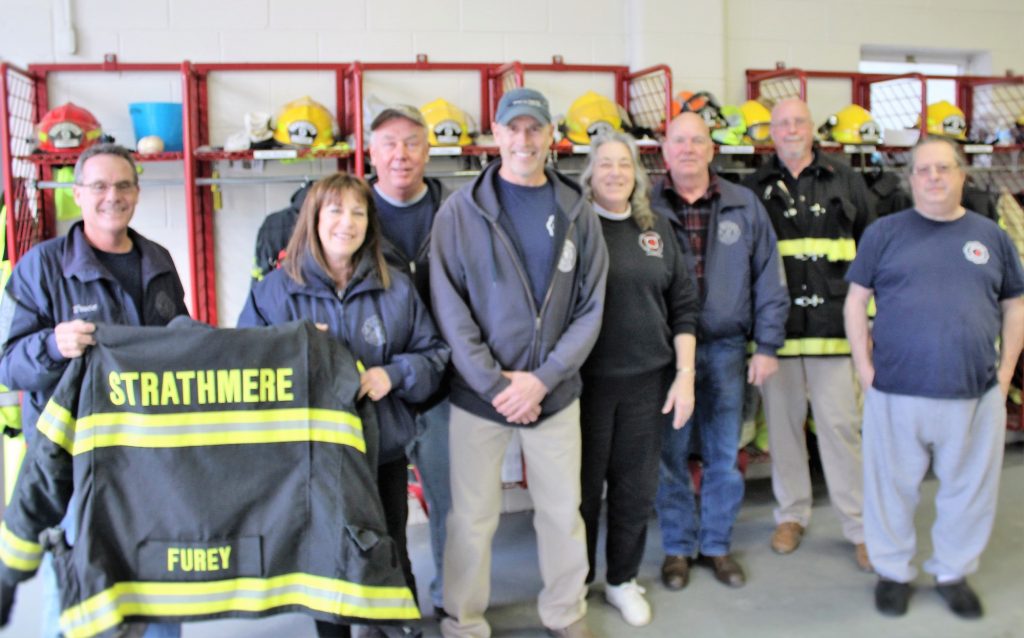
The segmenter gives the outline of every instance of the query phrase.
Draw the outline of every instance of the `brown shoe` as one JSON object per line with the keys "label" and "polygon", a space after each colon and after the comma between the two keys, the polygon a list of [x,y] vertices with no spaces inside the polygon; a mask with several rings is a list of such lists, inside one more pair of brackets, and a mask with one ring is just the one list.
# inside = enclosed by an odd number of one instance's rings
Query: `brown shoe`
{"label": "brown shoe", "polygon": [[804,533],[804,527],[796,522],[783,522],[776,527],[771,539],[771,546],[774,552],[781,554],[789,554],[797,549]]}
{"label": "brown shoe", "polygon": [[736,588],[741,587],[745,584],[746,580],[745,574],[742,568],[729,554],[719,556],[702,556],[703,561],[711,566],[718,581],[730,587]]}
{"label": "brown shoe", "polygon": [[873,567],[870,561],[866,547],[864,543],[855,544],[855,557],[859,569],[867,573],[874,573]]}
{"label": "brown shoe", "polygon": [[666,555],[661,570],[662,581],[666,588],[675,591],[683,589],[687,586],[689,579],[689,574],[690,560],[687,556],[671,555]]}

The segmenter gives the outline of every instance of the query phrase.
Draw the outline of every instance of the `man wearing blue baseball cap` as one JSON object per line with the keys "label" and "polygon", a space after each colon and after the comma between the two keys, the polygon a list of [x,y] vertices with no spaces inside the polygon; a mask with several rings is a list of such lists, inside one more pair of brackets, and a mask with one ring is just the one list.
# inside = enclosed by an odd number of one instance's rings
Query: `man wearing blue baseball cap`
{"label": "man wearing blue baseball cap", "polygon": [[452,499],[444,561],[444,599],[447,615],[441,626],[444,637],[487,637],[492,633],[484,616],[490,595],[491,545],[501,509],[501,466],[508,442],[518,432],[526,460],[527,479],[535,509],[534,524],[544,585],[538,600],[539,617],[552,636],[591,638],[585,622],[588,562],[584,524],[579,512],[581,447],[579,400],[581,384],[579,369],[596,341],[602,317],[608,260],[599,220],[577,184],[545,165],[554,134],[547,99],[535,89],[517,88],[501,96],[492,130],[502,157],[447,200],[438,213],[431,233],[431,294],[442,333],[452,348],[455,371],[451,389],[450,447]]}

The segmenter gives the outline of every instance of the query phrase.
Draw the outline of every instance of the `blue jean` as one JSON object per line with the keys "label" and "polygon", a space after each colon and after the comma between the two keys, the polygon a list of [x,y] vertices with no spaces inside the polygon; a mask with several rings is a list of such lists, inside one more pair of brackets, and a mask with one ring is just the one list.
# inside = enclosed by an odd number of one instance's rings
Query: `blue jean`
{"label": "blue jean", "polygon": [[[59,638],[63,635],[60,629],[59,620],[62,609],[58,583],[50,552],[46,552],[40,565],[39,572],[42,582],[42,615],[41,638]],[[181,625],[177,623],[150,623],[147,628],[142,638],[181,638]],[[76,520],[76,502],[74,498],[69,502],[67,511],[61,525],[65,532],[65,537],[69,545],[73,545],[77,536]]]}
{"label": "blue jean", "polygon": [[[656,504],[664,551],[669,555],[695,556],[698,552],[709,557],[729,554],[732,529],[744,495],[744,479],[737,466],[738,445],[742,423],[746,357],[746,340],[740,336],[700,343],[696,351],[695,409],[691,419],[679,430],[673,429],[670,420],[666,419],[663,432],[660,478]],[[695,448],[695,436],[699,443],[702,462],[701,510],[698,518],[687,460]]]}
{"label": "blue jean", "polygon": [[430,585],[430,596],[434,607],[443,608],[443,554],[446,537],[446,521],[451,505],[449,446],[448,438],[450,411],[450,402],[446,399],[416,418],[420,433],[407,450],[408,458],[419,470],[423,485],[424,494],[429,510],[428,516],[431,546],[435,570],[435,575]]}

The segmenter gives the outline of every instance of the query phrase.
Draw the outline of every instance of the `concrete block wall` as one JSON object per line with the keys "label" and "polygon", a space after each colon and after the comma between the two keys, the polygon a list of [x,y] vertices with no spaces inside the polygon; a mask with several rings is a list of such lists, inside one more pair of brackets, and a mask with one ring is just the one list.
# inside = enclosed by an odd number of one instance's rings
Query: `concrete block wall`
{"label": "concrete block wall", "polygon": [[[979,0],[967,3],[950,0],[725,0],[725,92],[728,100],[745,99],[745,68],[773,68],[777,60],[792,68],[835,70],[857,70],[862,46],[915,50],[923,55],[954,51],[973,54],[974,60],[970,73],[978,75],[1002,75],[1008,68],[1024,74],[1024,4],[1015,0]],[[833,81],[816,87],[809,95],[810,107],[818,121],[849,102],[849,85],[838,85]]]}
{"label": "concrete block wall", "polygon": [[[673,69],[676,89],[711,90],[725,103],[745,100],[744,69],[773,67],[776,61],[809,69],[856,70],[862,46],[976,51],[979,72],[1000,74],[1008,67],[1024,73],[1024,5],[1018,0],[976,0],[969,5],[951,0],[521,0],[512,3],[502,0],[217,0],[71,0],[75,50],[70,52],[62,0],[0,0],[0,57],[15,64],[46,62],[95,62],[112,52],[125,62],[229,61],[280,62],[412,61],[421,52],[435,61],[498,61],[549,62],[556,53],[570,63],[624,64],[636,69],[664,62]],[[246,296],[254,235],[264,214],[286,205],[292,185],[224,186],[224,208],[216,213],[219,315],[222,325],[233,325]],[[333,76],[324,73],[266,74],[221,73],[210,81],[211,141],[217,144],[242,127],[242,115],[249,110],[276,111],[284,102],[307,94],[333,107]],[[50,85],[52,104],[70,100],[86,105],[121,142],[134,143],[126,104],[135,101],[180,100],[180,83],[174,74],[57,74]],[[419,104],[444,96],[478,117],[477,78],[457,73],[406,74],[380,73],[367,77],[366,92],[381,99]],[[189,286],[183,196],[179,186],[146,186],[134,225],[167,245]],[[530,74],[527,82],[549,93],[554,112],[564,112],[575,97],[589,88],[610,94],[610,83],[601,77]],[[329,162],[217,167],[223,175],[302,175],[332,170]],[[838,82],[814,86],[811,105],[818,120],[848,102],[849,89]],[[147,163],[143,179],[181,177],[180,165]]]}

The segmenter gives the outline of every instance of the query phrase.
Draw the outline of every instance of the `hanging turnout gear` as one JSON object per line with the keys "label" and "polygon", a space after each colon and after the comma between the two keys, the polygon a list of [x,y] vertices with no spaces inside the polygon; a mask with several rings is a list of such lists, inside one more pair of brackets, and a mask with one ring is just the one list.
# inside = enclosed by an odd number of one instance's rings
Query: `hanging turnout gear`
{"label": "hanging turnout gear", "polygon": [[[20,393],[0,384],[0,427],[3,431],[4,495],[4,502],[8,504],[25,452],[26,446],[24,437],[22,433],[20,399]],[[12,266],[7,253],[6,233],[7,229],[7,207],[3,204],[0,208],[0,252],[2,256],[0,263],[0,292],[4,291],[12,271]]]}

